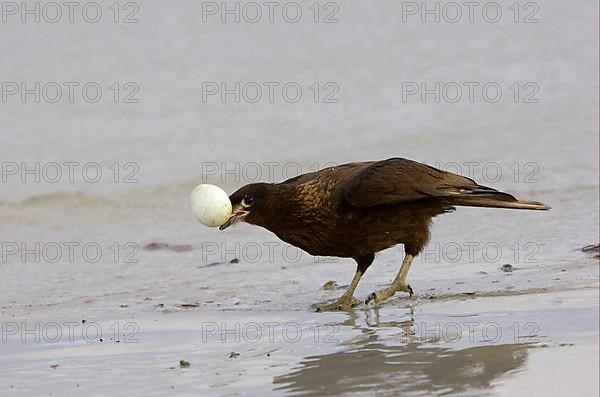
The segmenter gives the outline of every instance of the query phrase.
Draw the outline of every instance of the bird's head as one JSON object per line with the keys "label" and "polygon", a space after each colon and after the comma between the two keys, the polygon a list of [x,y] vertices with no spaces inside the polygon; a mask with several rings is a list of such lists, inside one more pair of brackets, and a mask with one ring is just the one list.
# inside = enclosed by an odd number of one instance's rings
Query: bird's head
{"label": "bird's head", "polygon": [[224,224],[219,227],[221,231],[239,221],[243,221],[249,223],[264,226],[263,220],[270,216],[271,213],[270,208],[273,204],[270,200],[270,194],[272,190],[273,184],[265,183],[253,183],[245,186],[239,189],[229,197],[232,205],[232,214]]}

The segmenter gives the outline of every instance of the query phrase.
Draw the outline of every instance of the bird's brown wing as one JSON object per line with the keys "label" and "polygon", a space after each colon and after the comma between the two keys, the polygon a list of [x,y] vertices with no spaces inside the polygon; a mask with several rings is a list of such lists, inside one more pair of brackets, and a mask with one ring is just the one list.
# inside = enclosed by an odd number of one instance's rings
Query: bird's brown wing
{"label": "bird's brown wing", "polygon": [[499,195],[507,195],[506,199],[515,199],[508,194],[499,192],[494,189],[479,185],[471,179],[455,174],[437,169],[421,163],[401,158],[391,158],[391,159],[375,162],[357,171],[353,177],[348,180],[344,190],[344,198],[352,205],[363,208],[386,204],[395,204],[404,202],[436,197],[460,197],[476,195],[480,197],[490,195],[495,197]]}

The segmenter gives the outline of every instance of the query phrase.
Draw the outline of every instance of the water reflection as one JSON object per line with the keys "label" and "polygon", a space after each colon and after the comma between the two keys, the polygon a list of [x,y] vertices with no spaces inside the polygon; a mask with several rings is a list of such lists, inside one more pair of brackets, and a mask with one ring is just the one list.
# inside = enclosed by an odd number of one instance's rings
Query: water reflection
{"label": "water reflection", "polygon": [[[361,326],[357,325],[356,316],[352,316],[342,324],[360,328],[360,336],[344,344],[345,350],[326,355],[307,357],[291,372],[274,379],[275,389],[305,396],[340,395],[352,392],[356,393],[365,392],[387,395],[400,395],[405,392],[414,395],[445,394],[452,393],[486,394],[486,390],[494,380],[512,371],[518,371],[525,363],[531,344],[482,344],[462,349],[437,346],[433,340],[421,340],[414,336],[413,328],[414,322],[413,318],[400,322],[372,323],[373,319],[378,317],[377,313],[368,318],[369,324]],[[382,336],[380,330],[397,330],[403,334],[402,343],[398,343],[398,339]]]}

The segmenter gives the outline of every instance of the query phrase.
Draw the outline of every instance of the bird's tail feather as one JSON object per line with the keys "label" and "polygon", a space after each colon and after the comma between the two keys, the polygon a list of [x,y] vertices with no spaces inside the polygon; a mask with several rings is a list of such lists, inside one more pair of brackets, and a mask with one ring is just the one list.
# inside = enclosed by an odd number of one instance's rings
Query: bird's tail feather
{"label": "bird's tail feather", "polygon": [[498,191],[494,189],[483,186],[479,186],[478,188],[467,193],[452,198],[449,202],[453,205],[459,206],[480,207],[517,209],[538,210],[548,210],[552,208],[538,201],[519,200],[510,194]]}
{"label": "bird's tail feather", "polygon": [[497,200],[489,198],[478,198],[474,197],[472,198],[466,198],[453,200],[451,204],[457,206],[481,207],[500,208],[516,209],[539,210],[549,210],[551,207],[539,202],[522,200],[509,201]]}

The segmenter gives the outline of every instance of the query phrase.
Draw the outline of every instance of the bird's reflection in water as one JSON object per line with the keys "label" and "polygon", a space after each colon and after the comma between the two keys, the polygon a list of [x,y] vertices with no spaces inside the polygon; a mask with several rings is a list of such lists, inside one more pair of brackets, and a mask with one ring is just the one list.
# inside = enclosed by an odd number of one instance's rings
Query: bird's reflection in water
{"label": "bird's reflection in water", "polygon": [[[424,341],[410,336],[414,332],[412,319],[396,323],[391,322],[381,323],[377,321],[379,313],[371,313],[366,320],[369,324],[361,328],[361,336],[344,344],[348,348],[343,351],[319,356],[307,357],[291,372],[274,379],[275,389],[305,396],[339,395],[362,392],[372,394],[397,396],[406,393],[413,395],[448,394],[485,394],[492,381],[510,372],[518,370],[525,362],[531,344],[486,344],[460,349],[435,346],[431,340]],[[377,329],[394,327],[401,333],[409,336],[400,343],[388,341],[377,333]],[[340,324],[356,326],[356,315],[351,314],[351,318]]]}

